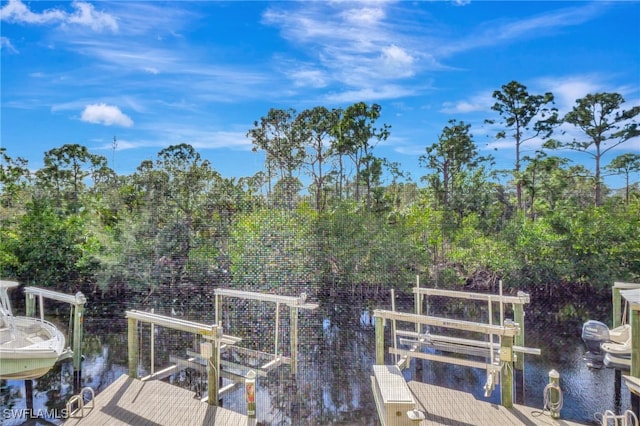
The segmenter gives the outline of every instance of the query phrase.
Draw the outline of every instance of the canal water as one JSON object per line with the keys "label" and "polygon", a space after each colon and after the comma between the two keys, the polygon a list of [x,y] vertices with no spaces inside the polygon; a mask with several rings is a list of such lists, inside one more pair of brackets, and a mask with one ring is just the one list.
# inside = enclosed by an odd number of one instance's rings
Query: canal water
{"label": "canal water", "polygon": [[[288,365],[283,365],[258,378],[257,395],[257,411],[259,424],[352,425],[378,425],[370,382],[371,366],[375,360],[374,328],[369,312],[356,305],[334,303],[324,304],[316,311],[299,311],[299,369],[294,375]],[[566,329],[559,323],[538,325],[527,324],[525,346],[541,348],[541,356],[526,355],[522,386],[518,387],[516,402],[542,409],[549,370],[559,371],[563,397],[562,418],[590,424],[599,424],[593,418],[607,410],[622,412],[629,407],[630,393],[624,384],[618,393],[615,388],[614,371],[609,369],[590,370],[583,361],[585,350],[580,338],[580,328],[577,324]],[[65,403],[73,394],[73,369],[70,361],[64,361],[39,380],[34,380],[31,411],[27,409],[24,381],[0,381],[0,413],[2,425],[38,424],[47,425],[62,423],[59,415]],[[84,357],[82,375],[83,386],[89,386],[98,393],[127,371],[127,326],[122,308],[114,305],[110,312],[123,312],[116,317],[109,313],[88,315],[85,322]],[[485,370],[424,361],[421,369],[417,369],[415,360],[404,372],[406,378],[467,391],[479,399],[500,404],[500,393],[497,387],[488,399],[484,397]],[[271,353],[275,350],[274,310],[266,310],[262,307],[237,304],[222,315],[226,333],[242,336],[247,347]],[[169,355],[186,358],[186,351],[193,343],[189,336],[165,330],[155,330],[156,372],[169,364]],[[190,368],[166,379],[177,385],[189,388],[197,395],[206,388],[202,375]],[[151,366],[149,345],[150,329],[140,328],[141,343],[140,374],[148,374]],[[223,406],[246,413],[246,405],[242,387],[238,387],[222,397]],[[281,309],[278,352],[289,356],[288,311]],[[198,322],[212,323],[211,314],[202,313],[183,316]],[[259,359],[240,359],[236,356],[232,363],[261,363]],[[30,414],[42,417],[28,420]],[[395,361],[389,356],[388,363]]]}

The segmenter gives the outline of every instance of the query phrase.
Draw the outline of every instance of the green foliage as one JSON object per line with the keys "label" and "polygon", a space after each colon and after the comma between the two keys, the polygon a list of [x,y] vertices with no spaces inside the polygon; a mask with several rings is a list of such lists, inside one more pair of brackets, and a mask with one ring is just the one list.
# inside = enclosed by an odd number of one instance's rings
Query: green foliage
{"label": "green foliage", "polygon": [[77,287],[87,280],[91,280],[94,273],[99,266],[95,257],[101,248],[94,236],[86,230],[87,220],[84,214],[72,215],[65,217],[61,216],[45,201],[35,201],[27,205],[27,212],[20,220],[18,224],[18,231],[20,235],[20,240],[13,240],[13,254],[18,263],[16,274],[20,281],[47,287]]}
{"label": "green foliage", "polygon": [[235,287],[252,291],[283,292],[296,295],[316,287],[318,282],[318,267],[316,254],[318,250],[318,243],[314,230],[315,213],[307,208],[301,208],[294,211],[262,208],[258,210],[240,215],[232,227],[229,248],[229,255],[232,277],[232,283]]}
{"label": "green foliage", "polygon": [[575,214],[571,219],[567,235],[566,255],[573,268],[571,278],[576,281],[588,283],[597,287],[605,287],[615,280],[632,281],[640,275],[640,241],[638,237],[640,229],[640,220],[637,211],[631,212],[618,206],[612,206],[608,208],[594,208]]}

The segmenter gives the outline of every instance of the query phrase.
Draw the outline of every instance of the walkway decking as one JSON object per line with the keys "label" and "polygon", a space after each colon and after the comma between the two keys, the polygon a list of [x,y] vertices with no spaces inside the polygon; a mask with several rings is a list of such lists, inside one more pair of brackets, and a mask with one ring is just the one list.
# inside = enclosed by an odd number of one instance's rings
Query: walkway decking
{"label": "walkway decking", "polygon": [[476,399],[472,394],[460,391],[414,381],[409,381],[408,385],[417,401],[418,408],[425,413],[426,419],[420,422],[420,426],[435,425],[468,426],[501,426],[524,425],[530,426],[543,425],[572,426],[582,425],[579,423],[562,420],[555,420],[545,414],[540,416],[541,410],[516,404],[510,410],[502,406]]}
{"label": "walkway decking", "polygon": [[211,406],[206,403],[194,398],[194,393],[170,384],[159,381],[149,381],[145,382],[123,375],[96,396],[94,408],[90,411],[85,407],[85,417],[68,419],[64,424],[65,426],[86,425],[135,425],[139,426],[184,425],[232,425],[236,426],[252,424],[246,416],[220,407]]}

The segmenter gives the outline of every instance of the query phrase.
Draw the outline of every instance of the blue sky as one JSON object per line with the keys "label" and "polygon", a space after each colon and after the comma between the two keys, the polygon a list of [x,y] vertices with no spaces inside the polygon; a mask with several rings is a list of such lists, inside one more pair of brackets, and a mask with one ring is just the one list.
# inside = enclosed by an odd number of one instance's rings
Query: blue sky
{"label": "blue sky", "polygon": [[[44,152],[71,142],[87,146],[92,153],[104,155],[118,174],[132,174],[143,159],[155,159],[158,151],[172,144],[189,143],[224,176],[250,176],[263,168],[263,156],[252,152],[246,133],[271,108],[293,108],[299,111],[321,105],[333,109],[362,101],[382,105],[381,123],[391,124],[391,137],[376,147],[375,154],[399,162],[415,182],[428,171],[419,166],[418,157],[434,142],[451,117],[469,123],[481,154],[493,153],[500,168],[513,168],[515,147],[507,140],[495,141],[498,128],[483,123],[486,118],[499,118],[491,109],[493,91],[514,79],[527,86],[530,93],[553,92],[562,115],[583,95],[605,91],[623,94],[627,108],[640,103],[640,2],[407,1],[389,2],[314,1],[296,2],[71,1],[1,1],[1,143],[10,156],[27,158],[32,169],[41,167]],[[607,153],[603,163],[624,152],[640,153],[640,137]],[[593,169],[591,157],[557,152]],[[535,140],[523,145],[523,155],[533,154],[540,144]],[[609,185],[620,186],[620,180],[608,179]],[[566,139],[576,132],[567,127]]]}

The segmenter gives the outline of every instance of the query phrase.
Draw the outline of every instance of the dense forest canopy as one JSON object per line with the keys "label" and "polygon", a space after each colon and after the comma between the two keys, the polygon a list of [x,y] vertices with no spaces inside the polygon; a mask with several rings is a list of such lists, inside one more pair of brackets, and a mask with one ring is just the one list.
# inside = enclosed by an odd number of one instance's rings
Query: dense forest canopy
{"label": "dense forest canopy", "polygon": [[[409,289],[418,274],[427,285],[495,289],[500,279],[508,290],[537,289],[550,293],[562,288],[604,290],[614,281],[640,280],[640,189],[638,185],[640,155],[624,151],[624,144],[640,136],[637,122],[640,106],[627,107],[618,93],[596,93],[577,100],[573,110],[561,118],[553,106],[553,94],[528,94],[526,87],[514,80],[494,92],[496,116],[487,120],[504,128],[495,137],[514,142],[514,166],[505,181],[488,156],[480,156],[469,124],[451,118],[436,141],[427,144],[419,162],[425,172],[418,183],[407,179],[401,165],[376,155],[376,146],[394,130],[384,123],[381,105],[360,102],[339,110],[320,106],[304,111],[271,109],[246,132],[255,150],[264,154],[264,168],[254,175],[240,178],[222,176],[189,144],[172,145],[158,152],[155,160],[143,161],[132,175],[117,175],[105,158],[78,144],[67,144],[44,153],[44,167],[32,171],[27,161],[0,147],[0,275],[28,284],[89,293],[96,298],[129,295],[142,302],[174,303],[184,291],[206,296],[217,286],[295,294],[304,291],[318,298],[338,293],[367,298],[391,288]],[[576,164],[564,156],[567,148],[589,153],[595,166]],[[626,187],[615,192],[604,183],[604,174],[623,175]],[[578,317],[586,315],[575,302],[557,307],[563,315]],[[559,129],[562,124],[575,126],[581,136],[569,139]],[[522,144],[540,144],[534,156],[519,156]]]}

